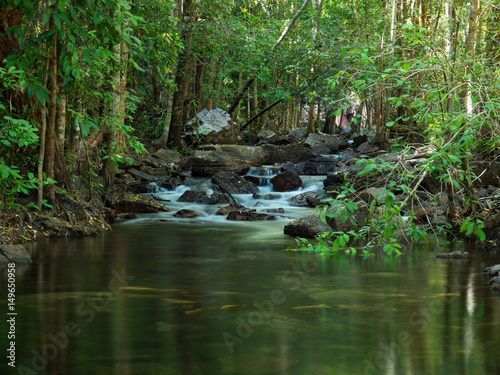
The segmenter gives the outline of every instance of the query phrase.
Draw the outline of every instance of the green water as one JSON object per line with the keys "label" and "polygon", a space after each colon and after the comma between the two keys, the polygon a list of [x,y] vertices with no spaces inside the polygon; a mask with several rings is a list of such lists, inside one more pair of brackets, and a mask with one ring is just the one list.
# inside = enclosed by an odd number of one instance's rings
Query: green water
{"label": "green water", "polygon": [[[482,274],[483,268],[500,262],[500,256],[471,250],[473,257],[467,261],[438,260],[428,251],[413,249],[397,259],[352,257],[334,258],[283,252],[284,247],[292,244],[291,239],[280,234],[284,223],[214,224],[197,223],[138,223],[115,226],[114,231],[94,238],[41,241],[28,247],[35,260],[28,268],[17,267],[16,316],[16,370],[8,366],[4,355],[0,364],[2,374],[175,374],[500,374],[500,300],[493,295]],[[0,294],[0,312],[6,317],[6,273],[2,271]],[[6,318],[0,321],[0,348],[6,353]]]}

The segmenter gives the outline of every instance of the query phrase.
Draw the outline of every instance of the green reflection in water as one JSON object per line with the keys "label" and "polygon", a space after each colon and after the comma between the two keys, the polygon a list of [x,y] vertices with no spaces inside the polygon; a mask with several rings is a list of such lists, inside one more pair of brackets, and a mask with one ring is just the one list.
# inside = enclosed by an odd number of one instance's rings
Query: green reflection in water
{"label": "green reflection in water", "polygon": [[[36,259],[32,266],[19,271],[17,285],[17,364],[42,369],[44,374],[344,374],[500,374],[500,360],[498,354],[500,327],[500,302],[492,294],[480,271],[486,266],[500,262],[498,255],[475,252],[469,261],[438,260],[431,252],[415,249],[390,262],[381,256],[364,259],[360,257],[317,257],[313,254],[287,253],[282,250],[294,241],[280,234],[284,223],[264,223],[236,226],[169,223],[155,224],[118,225],[114,231],[95,238],[50,241],[33,244],[30,250]],[[76,323],[79,333],[69,339],[46,364],[31,351],[43,353],[65,330],[68,323]],[[114,292],[109,289],[110,283],[123,269],[130,278]],[[0,303],[6,307],[6,289],[2,281]],[[0,327],[5,332],[4,320]]]}

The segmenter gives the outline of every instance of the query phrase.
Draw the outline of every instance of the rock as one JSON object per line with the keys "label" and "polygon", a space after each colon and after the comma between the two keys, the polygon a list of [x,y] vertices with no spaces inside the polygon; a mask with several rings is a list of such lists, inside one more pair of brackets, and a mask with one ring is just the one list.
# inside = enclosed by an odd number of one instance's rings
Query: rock
{"label": "rock", "polygon": [[116,219],[121,220],[127,220],[136,219],[137,217],[137,215],[133,213],[120,213],[116,215]]}
{"label": "rock", "polygon": [[119,213],[149,213],[168,212],[172,210],[170,210],[154,200],[154,199],[148,196],[136,195],[124,193],[115,194],[106,196],[107,203],[111,208]]}
{"label": "rock", "polygon": [[362,154],[372,154],[376,153],[379,149],[379,147],[371,144],[367,141],[363,143],[356,148],[356,151]]}
{"label": "rock", "polygon": [[246,145],[255,146],[260,141],[259,137],[255,133],[247,131],[243,131],[244,144]]}
{"label": "rock", "polygon": [[193,129],[184,134],[202,138],[203,143],[218,144],[229,144],[234,145],[243,143],[243,136],[239,127],[236,123],[233,122],[229,114],[225,111],[219,108],[208,111],[209,110],[204,109],[197,114],[196,119],[193,119],[186,124],[186,129]]}
{"label": "rock", "polygon": [[316,159],[312,159],[308,161],[304,162],[300,162],[295,165],[298,171],[298,174],[305,175],[325,175],[330,172],[334,171],[337,166],[337,161],[324,158],[320,158]]}
{"label": "rock", "polygon": [[274,215],[270,215],[266,213],[261,213],[253,211],[247,210],[249,211],[234,210],[230,211],[227,217],[227,220],[240,221],[257,221],[272,220],[276,220],[276,217]]}
{"label": "rock", "polygon": [[0,253],[7,258],[9,262],[21,264],[31,264],[32,262],[31,258],[29,254],[26,250],[23,245],[5,245],[0,248]]}
{"label": "rock", "polygon": [[233,172],[219,171],[211,176],[212,184],[215,190],[220,190],[223,192],[231,194],[253,194],[259,191],[259,188],[253,183],[241,177],[237,174]]}
{"label": "rock", "polygon": [[181,160],[181,156],[176,152],[172,150],[171,150],[160,149],[155,152],[151,154],[150,154],[153,158],[157,159],[159,164],[162,164],[177,163]]}
{"label": "rock", "polygon": [[452,251],[454,252],[447,253],[443,253],[436,255],[436,258],[445,259],[468,259],[469,257],[469,253],[464,251]]}
{"label": "rock", "polygon": [[168,190],[174,190],[179,186],[185,185],[185,183],[184,179],[179,176],[175,176],[177,177],[168,177],[163,181],[161,182],[160,186]]}
{"label": "rock", "polygon": [[372,201],[376,199],[380,202],[379,203],[383,204],[387,195],[387,193],[383,193],[383,190],[379,188],[374,187],[370,187],[365,189],[358,194],[359,198],[369,205]]}
{"label": "rock", "polygon": [[266,151],[266,156],[263,164],[282,164],[288,162],[294,163],[294,164],[302,161],[306,161],[315,157],[311,150],[305,147],[297,146],[277,146],[268,144],[261,147]]}
{"label": "rock", "polygon": [[330,153],[337,153],[342,150],[348,149],[351,145],[345,140],[343,139],[341,140],[340,140],[328,143],[326,145],[329,149]]}
{"label": "rock", "polygon": [[353,143],[352,142],[352,147],[355,148],[359,147],[360,145],[368,141],[367,136],[366,134],[358,134],[360,133],[352,135],[352,139]]}
{"label": "rock", "polygon": [[292,142],[298,142],[304,138],[306,134],[306,130],[303,128],[295,128],[290,131],[287,136]]}
{"label": "rock", "polygon": [[270,130],[264,130],[258,133],[258,135],[260,141],[265,143],[265,142],[274,138],[277,136],[275,132]]}
{"label": "rock", "polygon": [[280,199],[282,197],[278,194],[268,193],[254,193],[252,197],[255,199],[268,200]]}
{"label": "rock", "polygon": [[474,174],[481,177],[474,180],[474,186],[477,188],[487,188],[491,185],[496,186],[500,186],[500,181],[497,170],[500,170],[500,163],[494,163],[482,161],[471,161],[470,166]]}
{"label": "rock", "polygon": [[269,213],[274,213],[281,214],[285,213],[285,210],[282,208],[273,208],[275,209],[269,208],[271,209],[265,209],[264,212]]}
{"label": "rock", "polygon": [[323,182],[324,188],[327,191],[334,190],[336,186],[341,185],[345,182],[345,175],[344,173],[336,172],[331,172],[333,173],[328,173],[326,178]]}
{"label": "rock", "polygon": [[214,213],[217,215],[226,215],[230,212],[235,210],[239,210],[242,211],[246,209],[246,207],[238,203],[232,202],[234,203],[230,203],[228,206],[222,207],[217,211]]}
{"label": "rock", "polygon": [[415,217],[414,222],[426,223],[430,220],[432,220],[435,215],[436,215],[437,211],[435,207],[420,207],[415,210],[414,215],[415,213]]}
{"label": "rock", "polygon": [[129,175],[130,175],[137,179],[150,182],[155,182],[159,180],[160,179],[156,176],[154,176],[138,170],[134,168],[131,168],[127,171]]}
{"label": "rock", "polygon": [[496,277],[500,275],[500,264],[496,264],[498,265],[491,266],[484,269],[484,271],[483,271],[485,276],[490,279],[494,277]]}
{"label": "rock", "polygon": [[251,166],[259,166],[265,163],[268,154],[262,147],[231,145],[216,145],[212,146],[199,147],[199,150],[194,152],[192,163],[192,171],[193,175],[209,176],[219,171],[228,171],[240,174],[246,174]]}
{"label": "rock", "polygon": [[304,143],[305,146],[310,148],[311,149],[315,149],[330,143],[338,142],[338,136],[321,133],[310,133],[305,140]]}
{"label": "rock", "polygon": [[4,255],[0,253],[0,267],[6,265],[6,264],[10,262],[9,261]]}
{"label": "rock", "polygon": [[490,283],[492,291],[493,290],[500,290],[500,276],[498,276],[494,278],[488,283]]}
{"label": "rock", "polygon": [[[361,202],[357,202],[357,209],[353,212],[348,214],[347,220],[343,222],[340,217],[326,217],[327,224],[336,231],[342,231],[347,232],[351,230],[356,231],[365,225],[365,222],[369,221],[372,217],[370,210],[370,206]],[[338,213],[339,206],[327,207],[327,213]]]}
{"label": "rock", "polygon": [[198,214],[195,210],[187,209],[182,209],[178,211],[172,216],[176,217],[181,218],[193,218],[198,216]]}
{"label": "rock", "polygon": [[197,192],[189,190],[183,193],[178,199],[177,202],[188,202],[208,204],[226,204],[230,203],[230,199],[227,195],[219,193],[214,193],[208,196],[206,192]]}
{"label": "rock", "polygon": [[314,191],[306,192],[293,197],[290,201],[290,205],[297,207],[316,207],[320,205],[324,205],[329,203],[323,202],[321,201],[330,197],[325,191],[321,190]]}
{"label": "rock", "polygon": [[302,181],[299,175],[295,173],[286,171],[279,174],[272,178],[270,181],[276,191],[281,192],[296,190],[302,186]]}
{"label": "rock", "polygon": [[326,224],[323,223],[320,218],[316,215],[309,215],[309,216],[295,220],[285,225],[284,230],[284,234],[290,235],[298,237],[310,238],[314,238],[318,234],[322,232],[328,231],[332,231],[332,228]]}
{"label": "rock", "polygon": [[298,174],[299,172],[298,168],[297,167],[294,163],[290,162],[287,162],[281,167],[282,171],[288,171],[293,172]]}

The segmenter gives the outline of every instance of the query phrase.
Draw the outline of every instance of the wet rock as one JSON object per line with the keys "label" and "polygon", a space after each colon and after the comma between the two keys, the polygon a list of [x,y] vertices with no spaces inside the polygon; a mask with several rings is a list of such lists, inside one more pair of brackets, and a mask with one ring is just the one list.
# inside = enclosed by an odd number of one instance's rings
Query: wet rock
{"label": "wet rock", "polygon": [[171,163],[176,163],[180,161],[181,160],[181,156],[176,152],[172,150],[160,149],[155,152],[149,155],[153,158],[157,160],[158,164],[163,165]]}
{"label": "wet rock", "polygon": [[179,186],[185,185],[185,182],[183,178],[179,176],[174,176],[176,177],[171,176],[173,177],[168,177],[164,180],[161,182],[160,186],[168,190],[174,190]]}
{"label": "wet rock", "polygon": [[494,278],[488,283],[490,283],[492,291],[493,290],[500,290],[500,276],[498,276]]}
{"label": "wet rock", "polygon": [[234,203],[230,203],[228,206],[222,207],[214,213],[217,215],[226,215],[230,212],[236,210],[242,211],[246,209],[247,208],[243,205],[238,203],[232,202]]}
{"label": "wet rock", "polygon": [[309,238],[313,238],[319,233],[332,230],[332,228],[326,224],[323,223],[320,218],[316,215],[309,215],[309,216],[295,220],[285,225],[284,230],[284,234],[290,235],[298,237]]}
{"label": "wet rock", "polygon": [[209,204],[226,204],[230,203],[230,199],[227,195],[220,193],[214,193],[208,196],[206,192],[199,192],[187,190],[176,200],[179,202],[187,202]]}
{"label": "wet rock", "polygon": [[245,174],[253,166],[259,166],[265,163],[268,154],[262,147],[230,145],[216,145],[201,147],[194,153],[192,161],[192,169],[193,175],[209,176],[219,171],[228,171],[240,174]]}
{"label": "wet rock", "polygon": [[117,194],[107,195],[106,199],[108,206],[119,213],[148,213],[169,212],[170,210],[154,200],[152,197],[146,196],[136,195],[125,193],[119,193]]}
{"label": "wet rock", "polygon": [[245,175],[243,178],[248,181],[256,185],[257,186],[259,186],[261,182],[261,177],[250,175]]}
{"label": "wet rock", "polygon": [[265,160],[263,164],[282,164],[287,162],[296,163],[308,160],[315,157],[311,150],[305,147],[297,146],[277,146],[268,144],[261,147],[265,150],[266,154]]}
{"label": "wet rock", "polygon": [[280,199],[282,197],[278,194],[268,193],[254,193],[252,197],[255,199],[268,200]]}
{"label": "wet rock", "polygon": [[31,258],[29,254],[26,250],[23,245],[5,245],[0,247],[0,253],[10,262],[21,264],[31,264],[32,262]]}
{"label": "wet rock", "polygon": [[274,213],[281,214],[285,213],[285,210],[282,208],[271,208],[269,209],[262,210],[265,212],[268,213]]}
{"label": "wet rock", "polygon": [[187,209],[182,209],[178,211],[172,216],[179,218],[193,218],[198,216],[198,214],[195,210]]}
{"label": "wet rock", "polygon": [[299,175],[295,173],[286,171],[277,175],[270,180],[275,190],[279,192],[284,192],[289,191],[296,190],[302,186],[302,181]]}
{"label": "wet rock", "polygon": [[208,142],[212,144],[227,144],[234,145],[243,143],[243,136],[239,127],[231,118],[227,112],[219,108],[208,111],[208,110],[204,109],[197,114],[196,119],[193,119],[186,124],[186,128],[190,128],[194,130],[190,130],[184,134],[194,136],[201,138],[203,142]]}
{"label": "wet rock", "polygon": [[300,172],[295,164],[290,162],[287,162],[281,167],[282,171],[288,171],[293,172],[298,174]]}
{"label": "wet rock", "polygon": [[464,251],[452,251],[454,252],[447,253],[443,253],[436,255],[436,258],[445,259],[468,259],[469,257],[469,253]]}
{"label": "wet rock", "polygon": [[133,213],[120,213],[116,215],[116,219],[119,220],[127,220],[136,219],[137,217],[137,215]]}
{"label": "wet rock", "polygon": [[331,197],[323,190],[315,190],[317,191],[306,192],[298,195],[294,197],[290,200],[290,205],[297,207],[316,207],[320,205],[324,205],[329,203],[323,202],[324,199],[327,199]]}
{"label": "wet rock", "polygon": [[485,276],[490,279],[494,277],[496,277],[500,275],[500,264],[496,264],[498,265],[491,266],[484,269],[484,271],[483,271]]}
{"label": "wet rock", "polygon": [[295,165],[298,171],[298,174],[305,175],[325,175],[330,172],[334,171],[337,166],[337,161],[324,158],[320,158],[316,159],[312,159],[305,162],[300,162]]}
{"label": "wet rock", "polygon": [[326,145],[329,149],[331,153],[337,153],[340,151],[347,149],[351,146],[347,141],[342,139],[343,140],[340,140],[328,143]]}
{"label": "wet rock", "polygon": [[227,217],[227,220],[240,221],[259,221],[272,220],[276,220],[276,216],[267,214],[268,213],[263,213],[247,210],[249,211],[233,210],[235,211],[230,211]]}
{"label": "wet rock", "polygon": [[211,179],[214,189],[219,190],[226,193],[233,194],[252,194],[258,192],[259,188],[253,183],[241,177],[237,174],[233,172],[219,171],[212,175]]}

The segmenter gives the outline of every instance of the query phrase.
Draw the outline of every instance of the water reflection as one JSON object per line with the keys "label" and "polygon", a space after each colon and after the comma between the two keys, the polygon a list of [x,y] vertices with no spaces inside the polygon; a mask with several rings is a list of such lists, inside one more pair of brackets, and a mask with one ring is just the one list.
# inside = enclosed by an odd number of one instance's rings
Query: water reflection
{"label": "water reflection", "polygon": [[[392,261],[380,256],[364,259],[360,257],[319,257],[309,254],[288,253],[281,251],[293,242],[268,225],[284,225],[267,222],[242,226],[163,224],[141,224],[117,226],[113,232],[92,238],[39,242],[30,249],[37,261],[17,277],[17,365],[46,374],[293,374],[500,374],[498,351],[500,328],[500,302],[493,295],[481,272],[484,267],[500,262],[498,255],[470,251],[475,255],[468,261],[439,260],[427,251],[415,249]],[[2,281],[0,302],[5,306],[5,287]],[[3,333],[6,326],[3,321],[0,325]]]}

